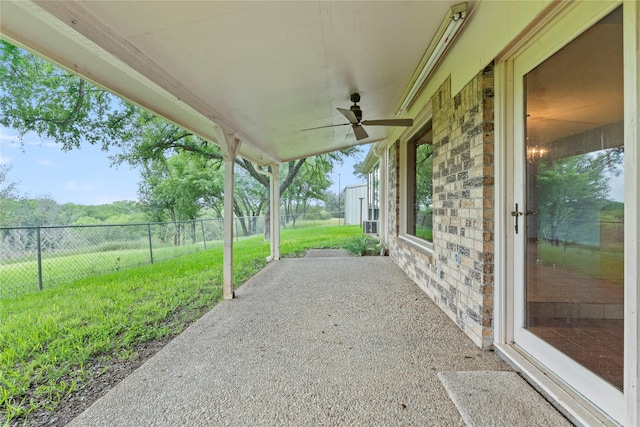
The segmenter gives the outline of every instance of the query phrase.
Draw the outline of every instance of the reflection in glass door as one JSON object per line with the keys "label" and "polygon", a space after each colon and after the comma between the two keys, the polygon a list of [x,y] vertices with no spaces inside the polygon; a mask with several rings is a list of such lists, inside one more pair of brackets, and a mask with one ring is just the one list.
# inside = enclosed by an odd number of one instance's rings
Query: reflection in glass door
{"label": "reflection in glass door", "polygon": [[619,389],[623,389],[624,265],[623,103],[622,7],[618,9],[524,75],[525,119],[525,207],[520,218],[526,234],[525,253],[525,309],[524,328]]}

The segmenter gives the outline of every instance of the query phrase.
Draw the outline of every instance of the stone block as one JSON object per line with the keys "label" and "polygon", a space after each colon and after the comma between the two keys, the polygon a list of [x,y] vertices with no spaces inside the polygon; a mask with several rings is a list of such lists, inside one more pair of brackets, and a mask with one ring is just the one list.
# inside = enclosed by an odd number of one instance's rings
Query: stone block
{"label": "stone block", "polygon": [[603,304],[603,317],[606,319],[624,319],[624,306],[621,302],[620,304]]}
{"label": "stone block", "polygon": [[604,318],[604,304],[598,303],[580,303],[580,313],[579,317],[582,318],[596,319],[600,319]]}

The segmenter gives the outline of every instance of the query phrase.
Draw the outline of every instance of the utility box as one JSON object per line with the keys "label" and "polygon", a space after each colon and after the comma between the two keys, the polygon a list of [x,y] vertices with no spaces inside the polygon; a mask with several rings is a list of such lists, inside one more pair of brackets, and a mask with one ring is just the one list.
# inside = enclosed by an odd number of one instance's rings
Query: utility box
{"label": "utility box", "polygon": [[379,221],[375,220],[367,220],[363,221],[363,232],[366,234],[378,234],[378,225]]}

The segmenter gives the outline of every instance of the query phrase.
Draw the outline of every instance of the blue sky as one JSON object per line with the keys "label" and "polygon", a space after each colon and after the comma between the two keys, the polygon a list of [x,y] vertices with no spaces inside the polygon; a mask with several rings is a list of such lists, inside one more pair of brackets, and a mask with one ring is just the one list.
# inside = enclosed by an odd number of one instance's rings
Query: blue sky
{"label": "blue sky", "polygon": [[[49,194],[58,203],[70,203],[90,205],[106,204],[123,200],[137,200],[137,192],[140,175],[138,169],[133,169],[127,164],[112,166],[107,154],[98,147],[86,143],[81,149],[65,152],[61,150],[59,145],[49,141],[43,141],[34,134],[27,134],[23,139],[24,145],[18,143],[15,131],[0,127],[0,164],[9,164],[13,167],[8,174],[8,182],[17,182],[19,193],[33,198]],[[341,187],[361,182],[353,174],[353,162],[363,159],[366,154],[366,146],[359,158],[346,160],[341,167],[336,167],[331,177],[335,182],[331,189],[335,193],[338,189],[338,173],[340,173],[340,181]]]}
{"label": "blue sky", "polygon": [[62,151],[59,145],[48,141],[43,141],[34,134],[27,134],[23,139],[23,146],[17,141],[16,132],[5,128],[0,128],[0,163],[12,165],[6,180],[18,183],[18,193],[34,198],[48,194],[59,203],[89,204],[94,205],[110,203],[121,200],[136,200],[139,172],[128,165],[111,166],[108,155],[97,147],[87,144],[80,149],[67,152]]}

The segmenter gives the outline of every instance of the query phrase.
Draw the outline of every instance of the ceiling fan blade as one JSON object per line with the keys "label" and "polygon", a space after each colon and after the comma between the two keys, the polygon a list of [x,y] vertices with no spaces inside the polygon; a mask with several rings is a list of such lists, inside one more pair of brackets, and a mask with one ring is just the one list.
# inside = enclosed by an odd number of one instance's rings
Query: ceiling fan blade
{"label": "ceiling fan blade", "polygon": [[358,141],[366,138],[369,136],[362,126],[357,124],[353,124],[352,127],[355,136]]}
{"label": "ceiling fan blade", "polygon": [[352,111],[348,109],[337,108],[337,110],[341,112],[350,122],[350,123],[354,125],[358,124],[358,119],[353,111]]}
{"label": "ceiling fan blade", "polygon": [[382,126],[404,126],[406,127],[413,126],[413,119],[383,119],[381,120],[365,120],[361,122],[363,125]]}
{"label": "ceiling fan blade", "polygon": [[329,125],[317,127],[310,128],[300,130],[302,131],[307,131],[319,129],[333,127],[349,125],[353,125],[350,123],[342,123],[344,124]]}

